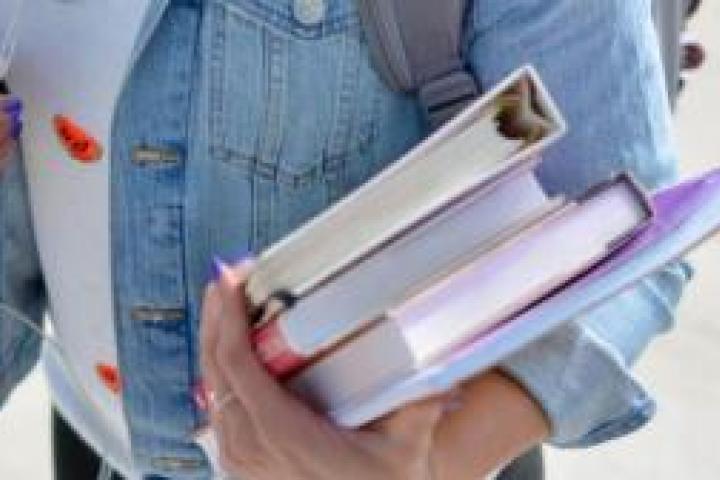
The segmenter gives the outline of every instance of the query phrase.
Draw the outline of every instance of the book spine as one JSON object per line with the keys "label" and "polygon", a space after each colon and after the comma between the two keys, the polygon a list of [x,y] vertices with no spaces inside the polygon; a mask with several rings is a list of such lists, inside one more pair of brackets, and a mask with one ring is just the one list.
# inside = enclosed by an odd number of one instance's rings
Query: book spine
{"label": "book spine", "polygon": [[255,329],[250,336],[257,355],[260,361],[266,368],[270,374],[278,378],[284,378],[289,376],[296,372],[309,363],[309,358],[293,350],[287,341],[285,336],[280,326],[280,322],[275,319]]}

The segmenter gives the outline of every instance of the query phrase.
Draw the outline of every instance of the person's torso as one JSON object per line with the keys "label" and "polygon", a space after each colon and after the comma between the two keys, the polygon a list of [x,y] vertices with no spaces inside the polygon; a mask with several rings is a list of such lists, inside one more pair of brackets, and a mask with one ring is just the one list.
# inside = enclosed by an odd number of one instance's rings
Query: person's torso
{"label": "person's torso", "polygon": [[146,470],[163,475],[193,475],[193,469],[205,468],[190,435],[206,419],[191,398],[200,378],[196,338],[200,300],[213,254],[230,259],[247,250],[257,253],[347,193],[417,142],[424,130],[414,98],[389,92],[373,71],[353,0],[227,0],[206,2],[201,12],[196,1],[173,2],[139,58],[119,103],[112,138],[112,240],[116,317],[125,406],[136,460]]}
{"label": "person's torso", "polygon": [[[124,78],[135,30],[144,16],[145,0],[136,0],[136,9],[122,9],[120,3],[100,6],[43,0],[47,4],[31,13],[12,77],[18,93],[28,99],[26,153],[35,228],[50,294],[53,321],[64,359],[48,353],[52,393],[61,411],[101,453],[117,448],[112,457],[123,457],[130,438],[135,461],[145,473],[195,479],[207,466],[192,438],[193,431],[206,420],[193,401],[193,390],[199,380],[196,340],[199,300],[212,254],[231,257],[241,250],[259,251],[357,186],[420,139],[423,129],[413,98],[388,92],[372,69],[353,0],[233,0],[172,2],[152,34],[139,38],[144,48],[120,98],[111,133],[110,121],[115,95]],[[106,155],[97,162],[80,163],[61,147],[51,119],[61,113],[87,129],[104,146]],[[98,366],[120,367],[123,391],[116,395],[99,373]],[[97,408],[88,414],[87,394]]]}
{"label": "person's torso", "polygon": [[[193,399],[200,378],[196,338],[200,297],[208,277],[210,259],[214,253],[230,260],[246,250],[258,252],[343,196],[415,144],[424,133],[421,115],[412,97],[388,91],[373,70],[353,0],[175,0],[160,18],[166,0],[152,0],[133,55],[136,61],[118,102],[111,134],[111,162],[80,166],[64,156],[60,162],[44,161],[59,153],[53,133],[41,124],[57,109],[68,109],[101,140],[106,137],[111,106],[106,99],[97,103],[104,110],[83,116],[73,109],[87,100],[74,82],[57,83],[62,88],[74,89],[67,98],[54,89],[31,99],[30,122],[40,121],[37,147],[28,152],[35,219],[57,323],[70,332],[87,336],[67,345],[81,351],[78,361],[88,373],[100,354],[111,362],[115,344],[122,381],[121,401],[106,391],[106,413],[126,422],[135,463],[144,473],[173,478],[206,478],[208,465],[191,436],[207,419]],[[553,187],[580,191],[588,178],[615,170],[620,160],[612,159],[601,165],[587,165],[556,154],[543,173]],[[53,64],[30,59],[25,75],[35,91],[43,88],[39,81]],[[78,258],[85,264],[83,272],[94,282],[72,282]],[[78,302],[89,288],[96,296],[93,307]],[[102,352],[86,347],[102,338]],[[120,83],[124,69],[112,64]],[[51,156],[44,154],[43,149],[54,144]],[[98,382],[94,371],[86,378]],[[98,241],[104,249],[92,250]],[[115,413],[119,401],[123,413]]]}

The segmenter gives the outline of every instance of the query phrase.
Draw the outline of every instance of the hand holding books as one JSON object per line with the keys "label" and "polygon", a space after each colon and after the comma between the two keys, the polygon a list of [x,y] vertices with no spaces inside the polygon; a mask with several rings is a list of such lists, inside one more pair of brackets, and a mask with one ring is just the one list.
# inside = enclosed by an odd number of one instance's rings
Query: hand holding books
{"label": "hand holding books", "polygon": [[[548,194],[536,178],[537,154],[563,134],[565,124],[533,69],[521,69],[377,177],[260,255],[251,271],[242,273],[243,298],[253,317],[264,317],[248,331],[245,317],[228,327],[209,329],[225,347],[226,376],[251,368],[280,397],[284,386],[335,423],[345,427],[361,427],[415,402],[480,379],[504,358],[683,255],[695,245],[720,229],[720,169],[655,192],[646,192],[625,173],[573,200]],[[227,333],[240,324],[244,327],[240,340]],[[275,309],[275,298],[291,300]],[[205,319],[213,308],[205,301]]]}
{"label": "hand holding books", "polygon": [[[599,184],[580,198],[569,199],[548,193],[536,178],[537,154],[564,133],[565,124],[534,70],[528,66],[515,73],[386,170],[346,198],[261,254],[244,286],[253,318],[273,307],[251,331],[251,342],[260,360],[273,376],[334,422],[347,427],[360,427],[413,401],[441,393],[489,370],[505,357],[682,255],[690,247],[720,228],[720,170],[655,193],[646,192],[626,173]],[[289,299],[286,305],[274,309],[275,298]]]}
{"label": "hand holding books", "polygon": [[321,480],[334,480],[341,471],[346,478],[397,480],[434,478],[430,459],[433,433],[444,411],[445,397],[436,397],[404,408],[362,431],[341,430],[330,425],[328,420],[314,412],[301,401],[281,387],[256,358],[249,340],[249,319],[245,288],[250,271],[248,263],[232,268],[220,262],[215,262],[216,280],[207,289],[204,303],[201,335],[203,372],[212,397],[233,399],[210,409],[212,429],[197,439],[206,449],[211,461],[218,462],[218,455],[213,446],[220,445],[222,465],[214,464],[216,473],[224,472],[244,478],[295,478],[299,472],[307,472],[307,476]]}

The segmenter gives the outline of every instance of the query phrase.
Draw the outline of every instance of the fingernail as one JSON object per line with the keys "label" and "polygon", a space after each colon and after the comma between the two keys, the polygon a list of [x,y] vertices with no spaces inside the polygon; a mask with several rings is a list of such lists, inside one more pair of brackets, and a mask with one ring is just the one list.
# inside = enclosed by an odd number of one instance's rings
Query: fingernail
{"label": "fingernail", "polygon": [[12,97],[5,102],[2,108],[4,112],[9,113],[20,112],[23,108],[23,104],[20,99],[16,97]]}
{"label": "fingernail", "polygon": [[10,133],[11,137],[15,140],[18,140],[22,131],[23,127],[23,125],[22,121],[13,119],[13,123],[12,124]]}
{"label": "fingernail", "polygon": [[220,277],[226,266],[225,262],[217,255],[213,255],[211,266],[211,277],[212,281],[217,281]]}

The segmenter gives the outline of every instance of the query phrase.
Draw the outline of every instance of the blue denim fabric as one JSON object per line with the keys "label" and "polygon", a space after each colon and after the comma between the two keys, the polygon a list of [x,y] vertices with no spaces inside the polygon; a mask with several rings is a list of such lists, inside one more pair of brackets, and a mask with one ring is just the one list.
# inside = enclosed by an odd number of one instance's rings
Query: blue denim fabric
{"label": "blue denim fabric", "polygon": [[[570,126],[568,135],[545,153],[539,176],[549,191],[575,195],[599,180],[622,170],[631,171],[644,184],[652,189],[676,178],[677,162],[671,136],[669,110],[649,0],[515,0],[506,2],[478,1],[470,16],[467,47],[471,65],[481,82],[490,86],[523,62],[535,65]],[[675,264],[577,320],[577,324],[562,328],[506,361],[502,367],[533,393],[550,419],[553,431],[552,442],[560,446],[586,446],[628,433],[648,421],[654,410],[654,404],[627,369],[653,337],[672,326],[673,312],[690,271],[685,264]]]}
{"label": "blue denim fabric", "polygon": [[42,328],[45,308],[47,300],[31,223],[24,168],[19,159],[14,158],[9,161],[9,166],[0,176],[0,269],[0,408],[4,403],[12,390],[32,368],[37,361],[40,353],[41,338],[33,332],[32,324],[37,328]]}
{"label": "blue denim fabric", "polygon": [[[155,0],[139,37],[135,64],[117,106],[113,132],[111,205],[115,320],[121,369],[125,374],[123,397],[135,461],[145,474],[183,479],[207,478],[207,462],[190,435],[205,420],[192,401],[192,389],[199,377],[197,336],[200,302],[212,254],[231,258],[241,251],[259,251],[351,191],[424,137],[426,132],[415,99],[388,91],[373,71],[353,0],[326,0],[324,15],[317,23],[302,22],[293,0],[187,0],[177,1]],[[665,183],[675,176],[675,159],[670,141],[668,110],[648,0],[474,0],[468,17],[466,49],[471,68],[487,88],[522,63],[535,64],[570,123],[570,134],[548,152],[539,176],[551,191],[573,194],[621,169],[631,169],[648,187]],[[629,371],[630,364],[656,334],[668,328],[688,271],[675,265],[510,358],[502,367],[528,388],[549,416],[556,445],[587,446],[625,433],[648,421],[654,404]],[[22,330],[5,335],[7,320],[0,323],[0,365],[18,365],[0,373],[0,385],[8,384],[34,360],[34,350],[17,351],[28,336]],[[36,295],[35,301],[17,304],[19,310],[36,318],[43,296]],[[0,299],[18,303],[13,296]]]}

